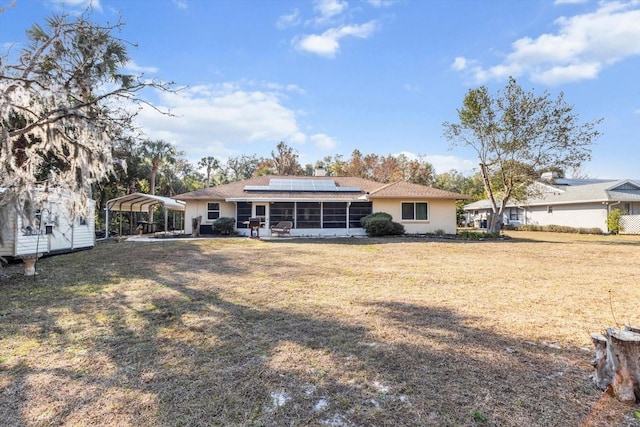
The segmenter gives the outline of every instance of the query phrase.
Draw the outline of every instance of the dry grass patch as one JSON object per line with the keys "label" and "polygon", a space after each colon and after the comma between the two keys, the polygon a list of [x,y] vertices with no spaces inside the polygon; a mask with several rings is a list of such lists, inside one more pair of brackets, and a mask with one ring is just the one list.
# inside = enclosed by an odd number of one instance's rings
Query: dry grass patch
{"label": "dry grass patch", "polygon": [[18,276],[18,265],[9,268],[14,278],[0,283],[0,415],[6,425],[327,425],[338,426],[383,425],[638,426],[637,407],[622,406],[594,388],[590,382],[592,352],[589,333],[619,323],[639,324],[640,238],[625,236],[592,236],[518,232],[506,241],[465,242],[422,239],[348,239],[263,241],[244,239],[106,243],[90,251],[39,260],[37,280]]}

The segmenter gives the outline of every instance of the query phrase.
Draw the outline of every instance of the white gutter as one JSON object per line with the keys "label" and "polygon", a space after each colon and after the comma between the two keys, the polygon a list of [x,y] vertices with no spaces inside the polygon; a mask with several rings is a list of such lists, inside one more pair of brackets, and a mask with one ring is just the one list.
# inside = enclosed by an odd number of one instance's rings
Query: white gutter
{"label": "white gutter", "polygon": [[622,202],[623,201],[618,201],[613,203],[603,202],[603,203],[607,205],[607,212],[610,213],[611,211],[611,207],[617,205],[621,204]]}

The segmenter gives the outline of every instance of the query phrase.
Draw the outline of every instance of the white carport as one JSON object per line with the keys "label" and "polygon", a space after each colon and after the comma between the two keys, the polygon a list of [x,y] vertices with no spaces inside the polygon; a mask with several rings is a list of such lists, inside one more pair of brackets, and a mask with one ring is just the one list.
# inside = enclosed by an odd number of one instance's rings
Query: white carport
{"label": "white carport", "polygon": [[[168,210],[185,212],[185,202],[166,197],[141,193],[133,193],[128,195],[109,200],[106,205],[105,232],[105,237],[109,237],[109,211],[130,212],[140,212],[148,213],[149,209],[156,205],[160,205],[164,212],[164,227],[165,233],[168,229]],[[122,234],[122,221],[120,221],[120,234]],[[152,218],[147,222],[152,223]]]}

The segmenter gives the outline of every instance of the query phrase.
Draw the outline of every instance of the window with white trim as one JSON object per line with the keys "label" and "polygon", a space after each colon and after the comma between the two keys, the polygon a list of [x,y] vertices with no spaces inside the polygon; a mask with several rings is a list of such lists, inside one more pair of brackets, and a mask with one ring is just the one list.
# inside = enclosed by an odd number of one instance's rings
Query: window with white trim
{"label": "window with white trim", "polygon": [[421,220],[423,221],[428,220],[428,204],[425,202],[402,202],[402,220]]}
{"label": "window with white trim", "polygon": [[220,203],[216,202],[208,202],[207,205],[207,219],[210,220],[215,220],[219,218],[220,216]]}

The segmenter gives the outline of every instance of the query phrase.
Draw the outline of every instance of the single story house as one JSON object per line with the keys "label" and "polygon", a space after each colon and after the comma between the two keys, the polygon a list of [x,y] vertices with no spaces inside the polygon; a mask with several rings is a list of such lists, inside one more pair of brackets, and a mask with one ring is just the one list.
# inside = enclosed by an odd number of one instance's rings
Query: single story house
{"label": "single story house", "polygon": [[[621,219],[622,233],[631,234],[640,234],[640,182],[632,180],[580,179],[555,178],[534,182],[535,190],[529,199],[524,201],[512,201],[507,204],[503,219],[504,224],[517,225],[529,224],[536,225],[556,225],[580,228],[598,228],[604,233],[608,232],[607,218],[611,210],[618,208],[623,214]],[[464,206],[466,224],[478,227],[486,226],[486,221],[492,211],[489,200],[481,200]]]}
{"label": "single story house", "polygon": [[284,221],[292,222],[291,236],[343,236],[366,235],[360,223],[361,218],[374,212],[385,212],[391,215],[394,221],[403,224],[407,233],[429,233],[441,230],[445,233],[456,234],[456,200],[467,199],[464,195],[406,182],[398,182],[387,184],[354,177],[306,176],[261,176],[255,178],[207,188],[173,197],[185,202],[185,234],[193,234],[194,219],[201,217],[200,234],[211,234],[214,221],[221,217],[233,217],[236,222],[236,232],[249,236],[249,218],[260,218],[260,236],[270,236],[270,227]]}

